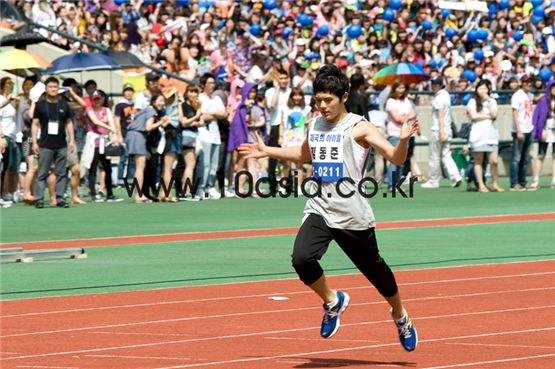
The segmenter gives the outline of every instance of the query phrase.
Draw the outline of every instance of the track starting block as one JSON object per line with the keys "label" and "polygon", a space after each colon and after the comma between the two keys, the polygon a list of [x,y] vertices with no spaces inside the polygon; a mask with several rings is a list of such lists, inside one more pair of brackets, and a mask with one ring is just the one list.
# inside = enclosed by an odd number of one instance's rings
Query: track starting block
{"label": "track starting block", "polygon": [[35,260],[42,260],[60,258],[85,259],[88,256],[83,248],[67,248],[61,249],[39,250],[24,250],[21,248],[6,248],[4,249],[0,249],[0,263],[15,262],[29,263]]}

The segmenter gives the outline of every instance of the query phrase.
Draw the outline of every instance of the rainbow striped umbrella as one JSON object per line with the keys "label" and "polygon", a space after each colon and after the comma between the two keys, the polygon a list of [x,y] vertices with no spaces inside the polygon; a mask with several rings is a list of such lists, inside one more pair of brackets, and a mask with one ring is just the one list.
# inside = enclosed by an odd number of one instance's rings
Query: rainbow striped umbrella
{"label": "rainbow striped umbrella", "polygon": [[44,68],[48,67],[52,64],[37,54],[30,51],[17,49],[14,49],[9,50],[0,52],[0,69],[8,70],[19,69]]}
{"label": "rainbow striped umbrella", "polygon": [[409,63],[397,63],[399,64],[390,65],[383,68],[374,76],[373,81],[377,84],[386,85],[390,85],[397,81],[401,81],[408,85],[419,83],[430,79],[430,76],[426,74],[426,72],[417,65]]}

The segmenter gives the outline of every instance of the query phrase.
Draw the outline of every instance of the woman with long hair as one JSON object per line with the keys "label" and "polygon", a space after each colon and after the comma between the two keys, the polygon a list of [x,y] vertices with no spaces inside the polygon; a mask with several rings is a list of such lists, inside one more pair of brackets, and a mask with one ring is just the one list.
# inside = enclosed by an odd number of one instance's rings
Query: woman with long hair
{"label": "woman with long hair", "polygon": [[26,172],[22,181],[23,187],[23,201],[29,205],[34,204],[33,186],[37,171],[38,165],[38,161],[35,161],[35,154],[31,151],[32,146],[31,129],[32,121],[32,117],[30,114],[30,108],[32,103],[30,98],[29,93],[35,83],[34,77],[27,77],[23,82],[22,87],[23,91],[20,96],[17,113],[18,124],[21,128],[23,135],[22,153],[27,165]]}
{"label": "woman with long hair", "polygon": [[555,188],[555,80],[551,79],[548,83],[546,90],[546,94],[539,100],[533,114],[534,137],[539,143],[537,159],[534,166],[533,181],[529,188],[531,190],[535,190],[539,188],[539,180],[544,159],[545,159],[548,147],[551,142],[552,146],[552,174],[551,189]]}
{"label": "woman with long hair", "polygon": [[499,133],[495,123],[497,115],[497,103],[495,99],[491,97],[492,86],[490,81],[486,80],[480,80],[477,84],[475,90],[475,96],[467,103],[467,113],[471,119],[472,123],[472,127],[469,139],[470,145],[474,158],[474,172],[478,186],[479,192],[491,192],[484,183],[483,178],[483,169],[482,165],[484,157],[487,153],[492,179],[492,190],[495,192],[504,192],[503,188],[498,185],[498,155]]}
{"label": "woman with long hair", "polygon": [[[181,129],[179,111],[178,90],[174,87],[169,87],[163,92],[166,99],[166,114],[170,119],[170,123],[164,127],[165,147],[163,153],[163,160],[162,164],[163,170],[161,179],[166,189],[170,189],[173,166],[177,159],[177,155],[181,153]],[[161,202],[178,202],[177,198],[173,196],[166,196],[166,192],[163,185],[160,190],[159,197]]]}
{"label": "woman with long hair", "polygon": [[192,192],[193,188],[193,181],[194,171],[197,159],[195,150],[196,146],[196,141],[198,134],[198,127],[203,126],[204,122],[200,108],[199,96],[200,90],[198,86],[194,85],[190,85],[186,88],[184,101],[179,107],[179,118],[182,129],[181,134],[181,140],[183,160],[185,165],[181,181],[182,185],[180,199],[187,201],[198,201]]}
{"label": "woman with long hair", "polygon": [[[283,132],[281,147],[292,147],[302,145],[307,135],[309,127],[311,107],[306,104],[304,93],[300,87],[294,87],[291,91],[286,107],[282,112],[280,132]],[[298,193],[301,193],[300,188],[304,175],[302,162],[295,162],[296,177],[296,184],[299,189]],[[286,177],[290,177],[291,163],[286,161],[283,163],[282,178]],[[292,190],[295,187],[291,186]]]}
{"label": "woman with long hair", "polygon": [[[165,97],[161,94],[156,93],[151,98],[149,106],[139,112],[132,123],[128,127],[128,132],[126,138],[126,144],[130,157],[133,156],[135,164],[135,175],[136,183],[142,190],[144,181],[144,173],[147,159],[150,155],[147,149],[147,133],[170,124],[170,117],[163,115],[163,111],[166,105]],[[135,202],[140,203],[151,203],[152,201],[137,191],[135,198]]]}
{"label": "woman with long hair", "polygon": [[[416,113],[413,104],[408,98],[408,90],[406,85],[401,81],[397,81],[391,86],[391,91],[385,105],[385,109],[388,115],[386,125],[386,131],[388,140],[393,146],[397,146],[400,140],[401,126],[406,122],[416,118]],[[396,186],[403,174],[403,167],[389,163],[387,170],[388,185],[388,189],[391,189]]]}

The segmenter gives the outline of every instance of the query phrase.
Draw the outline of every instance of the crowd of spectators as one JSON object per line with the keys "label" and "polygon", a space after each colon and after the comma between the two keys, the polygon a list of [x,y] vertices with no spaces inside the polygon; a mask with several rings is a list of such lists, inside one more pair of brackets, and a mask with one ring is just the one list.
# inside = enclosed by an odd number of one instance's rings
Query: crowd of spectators
{"label": "crowd of spectators", "polygon": [[[114,1],[110,0],[69,2],[37,0],[31,1],[9,0],[18,4],[29,18],[77,37],[116,50],[128,50],[146,63],[177,74],[189,80],[196,80],[206,72],[214,73],[218,79],[230,81],[238,76],[248,82],[271,83],[271,73],[281,66],[291,71],[290,75],[306,75],[303,84],[304,93],[310,93],[310,82],[318,65],[335,62],[349,75],[357,71],[363,73],[367,82],[366,91],[373,92],[372,78],[383,65],[399,62],[419,64],[433,78],[441,74],[451,91],[472,90],[479,79],[490,79],[495,89],[516,89],[516,82],[524,73],[535,77],[534,88],[543,90],[545,83],[555,71],[555,38],[552,31],[555,18],[555,3],[549,0],[504,0],[488,1],[488,12],[439,9],[439,1],[421,0],[345,0],[219,0]],[[72,51],[89,51],[89,46],[43,30],[39,30],[60,46]],[[461,94],[453,102],[468,102],[470,96]],[[429,90],[429,83],[413,88]]]}
{"label": "crowd of spectators", "polygon": [[[176,193],[181,199],[218,198],[221,194],[232,195],[233,173],[241,169],[248,170],[254,179],[261,175],[269,177],[270,190],[276,189],[276,162],[262,163],[245,162],[236,153],[237,144],[254,141],[257,131],[270,145],[286,145],[289,139],[303,140],[309,118],[318,113],[311,104],[312,82],[319,67],[324,64],[337,64],[351,79],[351,96],[360,99],[360,103],[349,102],[352,111],[366,115],[370,109],[381,109],[393,122],[396,115],[385,105],[398,106],[386,100],[408,98],[406,106],[431,103],[434,90],[431,81],[441,81],[441,88],[448,92],[449,104],[468,104],[479,97],[474,91],[486,81],[491,95],[497,102],[508,104],[524,78],[539,98],[544,94],[548,82],[555,72],[555,3],[548,1],[501,0],[488,2],[488,11],[439,9],[437,1],[421,0],[315,1],[253,0],[134,2],[92,1],[60,2],[8,0],[19,6],[27,17],[37,22],[114,50],[126,50],[136,55],[145,63],[180,76],[189,82],[179,84],[153,73],[147,74],[145,91],[135,91],[131,85],[122,87],[123,99],[116,104],[113,113],[107,97],[91,80],[81,87],[73,80],[63,84],[73,92],[63,91],[75,118],[76,145],[83,173],[82,153],[90,131],[99,136],[110,134],[111,144],[122,147],[117,180],[136,177],[147,190],[134,198],[137,202],[178,201],[174,196],[157,196],[152,192],[163,179],[192,180],[194,167],[201,186],[198,193]],[[372,78],[385,66],[400,62],[417,64],[430,76],[430,81],[402,87],[406,90],[430,91],[430,95],[408,95],[375,84]],[[119,201],[105,186],[111,187],[109,165],[104,152],[94,151],[85,168],[92,201],[103,201],[97,192],[96,169],[99,165],[106,173],[100,175],[100,190],[108,193],[108,200]],[[92,51],[89,46],[43,29],[36,29],[57,44],[71,52]],[[389,168],[389,188],[394,187],[392,171],[403,177],[409,175],[423,177],[409,157],[403,168]],[[82,203],[77,188],[73,188],[72,203]],[[19,112],[22,100],[33,106],[28,92],[16,104]],[[28,151],[27,169],[33,168],[33,153]],[[290,164],[284,163],[281,177],[289,176]],[[292,163],[302,177],[302,163]],[[177,160],[180,173],[171,173]],[[454,173],[452,178],[458,186],[460,178]],[[385,133],[393,139],[389,124]],[[32,201],[30,189],[24,195]],[[29,131],[24,139],[33,141]]]}

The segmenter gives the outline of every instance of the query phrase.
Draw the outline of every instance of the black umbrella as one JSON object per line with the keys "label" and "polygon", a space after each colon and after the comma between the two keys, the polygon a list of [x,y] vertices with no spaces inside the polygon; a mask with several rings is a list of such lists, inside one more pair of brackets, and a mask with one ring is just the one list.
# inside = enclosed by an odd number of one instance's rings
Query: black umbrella
{"label": "black umbrella", "polygon": [[25,46],[33,44],[37,44],[42,42],[46,42],[49,40],[37,32],[17,32],[12,34],[7,35],[0,38],[0,46],[13,46],[20,49],[25,48]]}
{"label": "black umbrella", "polygon": [[145,66],[143,62],[136,56],[130,52],[124,51],[107,50],[102,53],[115,61],[122,69],[129,68],[141,68]]}

